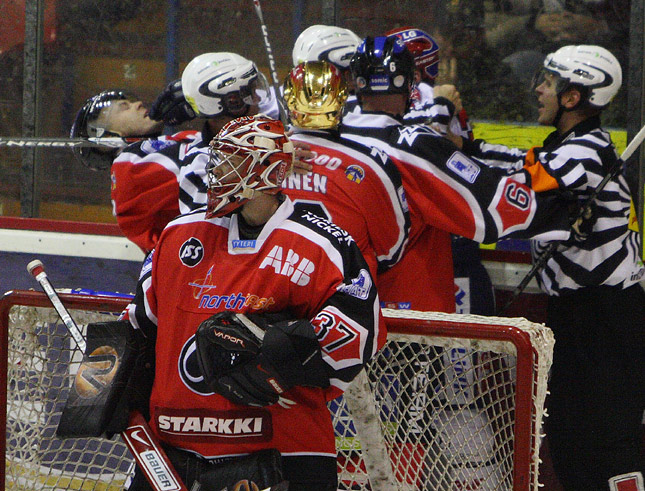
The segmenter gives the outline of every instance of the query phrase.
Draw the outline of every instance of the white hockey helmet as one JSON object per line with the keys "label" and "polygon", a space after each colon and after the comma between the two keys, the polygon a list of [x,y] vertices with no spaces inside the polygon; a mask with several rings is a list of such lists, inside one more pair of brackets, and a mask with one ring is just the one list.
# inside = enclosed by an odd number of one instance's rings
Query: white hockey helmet
{"label": "white hockey helmet", "polygon": [[341,70],[349,68],[349,62],[362,40],[355,33],[348,29],[335,26],[319,25],[313,25],[304,30],[298,37],[294,45],[292,52],[293,67],[303,62],[318,61],[326,61],[331,63]]}
{"label": "white hockey helmet", "polygon": [[599,46],[589,45],[570,45],[565,46],[546,56],[544,63],[544,69],[559,76],[562,81],[562,86],[557,89],[559,94],[571,85],[583,86],[589,89],[588,98],[589,104],[596,107],[603,107],[611,101],[621,87],[622,81],[622,72],[620,64],[614,55],[606,49]]}
{"label": "white hockey helmet", "polygon": [[199,117],[207,118],[225,114],[235,117],[241,116],[247,113],[249,106],[268,103],[271,97],[266,79],[253,62],[235,53],[223,52],[201,54],[189,62],[182,74],[181,81],[185,99],[191,106]]}

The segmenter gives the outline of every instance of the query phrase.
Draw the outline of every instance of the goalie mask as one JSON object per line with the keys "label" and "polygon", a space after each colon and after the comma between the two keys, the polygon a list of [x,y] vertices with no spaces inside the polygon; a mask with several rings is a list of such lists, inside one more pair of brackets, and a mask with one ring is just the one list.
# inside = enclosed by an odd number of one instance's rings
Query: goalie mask
{"label": "goalie mask", "polygon": [[210,144],[210,162],[207,171],[208,181],[207,204],[207,218],[223,216],[235,210],[254,197],[256,191],[271,194],[279,194],[281,184],[292,168],[295,154],[293,144],[285,134],[285,129],[282,123],[262,115],[241,117],[231,121],[224,126]]}
{"label": "goalie mask", "polygon": [[341,73],[333,64],[323,61],[303,62],[291,70],[284,83],[284,97],[291,122],[300,128],[317,129],[333,129],[338,126],[348,94],[347,86]]}
{"label": "goalie mask", "polygon": [[221,52],[219,53],[206,53],[198,56],[191,61],[183,71],[181,81],[184,97],[199,117],[206,118],[212,118],[223,114],[234,118],[247,115],[251,106],[268,105],[272,98],[267,80],[252,61],[234,53]]}

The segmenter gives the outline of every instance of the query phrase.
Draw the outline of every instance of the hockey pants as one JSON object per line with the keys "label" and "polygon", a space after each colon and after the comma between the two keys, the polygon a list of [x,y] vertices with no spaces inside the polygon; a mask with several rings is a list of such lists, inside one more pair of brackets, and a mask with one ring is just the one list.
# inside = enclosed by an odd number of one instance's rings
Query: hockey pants
{"label": "hockey pants", "polygon": [[554,361],[549,384],[550,396],[547,402],[549,416],[545,422],[552,461],[557,477],[566,490],[607,490],[609,477],[639,471],[645,473],[645,460],[642,447],[642,419],[645,406],[645,292],[638,284],[624,290],[612,287],[600,287],[586,288],[567,295],[549,298],[547,324],[555,333]]}

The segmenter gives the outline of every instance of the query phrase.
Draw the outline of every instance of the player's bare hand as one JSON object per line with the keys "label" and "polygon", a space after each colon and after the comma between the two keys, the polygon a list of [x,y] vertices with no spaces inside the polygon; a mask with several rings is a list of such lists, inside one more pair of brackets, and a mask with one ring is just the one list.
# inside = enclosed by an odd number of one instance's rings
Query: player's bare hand
{"label": "player's bare hand", "polygon": [[434,87],[433,94],[435,98],[439,97],[443,97],[447,99],[452,102],[455,108],[457,114],[463,107],[459,92],[454,85],[450,84],[445,84],[443,85],[439,85]]}
{"label": "player's bare hand", "polygon": [[461,150],[463,147],[463,138],[460,136],[456,134],[451,131],[450,126],[448,126],[447,133],[446,131],[445,137],[451,141]]}
{"label": "player's bare hand", "polygon": [[294,172],[298,174],[306,174],[313,170],[313,165],[311,162],[315,157],[316,154],[310,150],[310,145],[304,142],[298,141],[293,141],[295,149]]}

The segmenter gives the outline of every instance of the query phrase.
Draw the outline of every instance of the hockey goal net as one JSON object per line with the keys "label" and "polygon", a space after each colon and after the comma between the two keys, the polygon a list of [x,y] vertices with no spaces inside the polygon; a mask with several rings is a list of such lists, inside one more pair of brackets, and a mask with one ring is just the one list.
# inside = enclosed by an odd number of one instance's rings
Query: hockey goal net
{"label": "hockey goal net", "polygon": [[[502,318],[387,310],[388,343],[342,398],[331,402],[330,409],[336,430],[340,490],[535,490],[538,486],[539,447],[547,378],[554,341],[550,329],[519,318]],[[63,405],[82,357],[45,295],[35,291],[15,291],[5,294],[0,303],[1,340],[0,373],[7,411],[2,415],[6,436],[2,443],[5,460],[2,479],[8,490],[74,489],[121,490],[132,468],[132,459],[121,439],[59,439],[54,435]],[[78,325],[114,318],[128,302],[122,298],[60,294]]]}

